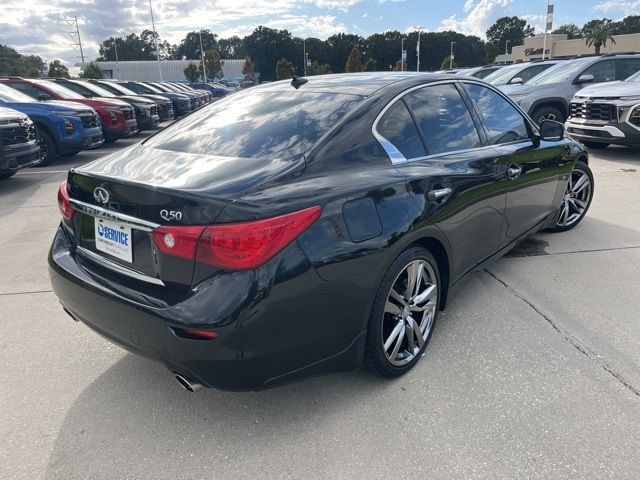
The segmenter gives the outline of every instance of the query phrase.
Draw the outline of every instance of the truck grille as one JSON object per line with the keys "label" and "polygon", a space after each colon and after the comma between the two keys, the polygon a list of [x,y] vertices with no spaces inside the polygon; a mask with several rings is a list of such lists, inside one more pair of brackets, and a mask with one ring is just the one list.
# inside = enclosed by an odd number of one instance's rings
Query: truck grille
{"label": "truck grille", "polygon": [[35,128],[34,124],[26,120],[22,120],[18,126],[14,127],[0,129],[0,136],[3,146],[15,145],[27,143],[36,139]]}
{"label": "truck grille", "polygon": [[173,104],[169,102],[165,103],[163,103],[159,105],[159,114],[162,118],[173,117],[174,115]]}
{"label": "truck grille", "polygon": [[123,111],[125,119],[126,120],[130,120],[135,118],[135,114],[133,109],[130,108],[126,109],[126,107]]}
{"label": "truck grille", "polygon": [[615,106],[611,104],[601,103],[571,102],[571,116],[575,118],[581,118],[585,119],[609,121],[617,118]]}
{"label": "truck grille", "polygon": [[88,115],[84,115],[80,117],[82,122],[83,127],[87,129],[91,128],[95,128],[100,126],[100,120],[97,114],[90,114]]}
{"label": "truck grille", "polygon": [[158,115],[158,107],[155,105],[150,108],[150,115]]}

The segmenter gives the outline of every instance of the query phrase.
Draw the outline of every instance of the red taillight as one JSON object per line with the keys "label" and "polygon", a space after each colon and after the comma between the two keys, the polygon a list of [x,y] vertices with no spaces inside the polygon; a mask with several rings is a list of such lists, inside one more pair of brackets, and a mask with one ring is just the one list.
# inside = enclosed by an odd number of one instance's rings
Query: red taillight
{"label": "red taillight", "polygon": [[194,260],[197,248],[198,242],[206,226],[160,226],[151,232],[151,235],[158,248],[165,254],[191,260]]}
{"label": "red taillight", "polygon": [[215,225],[207,227],[201,237],[195,258],[200,261],[224,268],[238,270],[255,268],[263,264],[272,258],[318,219],[321,213],[321,207],[313,207],[276,217],[246,222]]}
{"label": "red taillight", "polygon": [[70,198],[68,194],[67,187],[67,183],[65,180],[61,185],[58,191],[57,197],[59,209],[63,218],[68,221],[73,217],[74,211],[70,203]]}
{"label": "red taillight", "polygon": [[218,334],[216,331],[212,330],[201,329],[191,328],[181,328],[184,337],[190,337],[195,339],[206,340],[211,340],[217,338]]}

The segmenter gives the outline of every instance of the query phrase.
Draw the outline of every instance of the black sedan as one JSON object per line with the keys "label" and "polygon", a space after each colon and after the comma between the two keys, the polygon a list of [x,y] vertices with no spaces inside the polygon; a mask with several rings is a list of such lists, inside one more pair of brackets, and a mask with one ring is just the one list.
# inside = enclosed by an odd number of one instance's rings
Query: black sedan
{"label": "black sedan", "polygon": [[72,170],[57,194],[62,217],[49,256],[51,283],[67,313],[128,350],[162,361],[185,388],[258,389],[310,375],[367,366],[387,378],[404,374],[421,359],[451,288],[468,274],[508,251],[516,242],[542,229],[561,231],[575,227],[586,215],[595,186],[584,147],[564,136],[563,125],[546,120],[539,128],[507,97],[482,81],[458,76],[394,72],[319,76],[274,83],[238,92],[196,112],[137,145]]}

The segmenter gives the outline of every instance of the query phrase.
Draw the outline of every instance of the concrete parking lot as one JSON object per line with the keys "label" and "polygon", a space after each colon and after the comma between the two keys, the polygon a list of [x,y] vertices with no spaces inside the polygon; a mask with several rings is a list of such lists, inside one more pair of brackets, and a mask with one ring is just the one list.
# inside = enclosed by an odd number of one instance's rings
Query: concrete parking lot
{"label": "concrete parking lot", "polygon": [[50,289],[46,266],[47,251],[59,218],[55,193],[67,169],[134,142],[130,139],[41,169],[28,169],[0,186],[0,479],[328,479],[395,478],[412,479],[585,478],[640,479],[640,294],[640,150],[613,148],[592,153],[591,163],[595,176],[595,198],[588,216],[579,227],[565,234],[539,234],[484,271],[472,275],[452,297],[423,360],[406,376],[391,382],[363,372],[330,375],[266,391],[236,394],[205,389],[194,396],[183,391],[163,366],[123,351],[66,316]]}

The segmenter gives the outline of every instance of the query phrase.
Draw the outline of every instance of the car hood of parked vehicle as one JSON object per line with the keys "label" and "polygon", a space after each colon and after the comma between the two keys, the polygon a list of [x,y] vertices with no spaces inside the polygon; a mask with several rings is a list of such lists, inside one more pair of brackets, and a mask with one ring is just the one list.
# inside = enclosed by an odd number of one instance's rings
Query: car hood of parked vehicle
{"label": "car hood of parked vehicle", "polygon": [[35,101],[32,103],[24,103],[21,105],[32,107],[43,108],[55,113],[63,113],[66,115],[76,115],[81,114],[94,113],[94,109],[87,107],[81,107],[76,101],[52,100],[53,101],[39,102]]}
{"label": "car hood of parked vehicle", "polygon": [[27,115],[13,109],[0,106],[0,121],[6,121],[18,119],[22,119],[27,118]]}
{"label": "car hood of parked vehicle", "polygon": [[640,98],[640,82],[612,81],[588,86],[580,90],[576,95],[577,97],[617,99],[621,97],[636,97]]}
{"label": "car hood of parked vehicle", "polygon": [[156,103],[151,100],[151,99],[140,96],[126,95],[124,95],[117,98],[128,102],[146,106],[152,106]]}
{"label": "car hood of parked vehicle", "polygon": [[209,194],[219,198],[232,199],[260,184],[267,182],[285,174],[304,169],[306,164],[302,155],[297,155],[287,158],[276,158],[270,159],[262,157],[240,158],[180,152],[147,146],[143,144],[138,144],[102,158],[75,170],[77,174],[116,179],[121,182]]}

